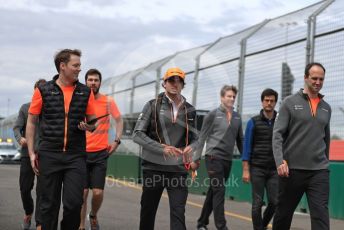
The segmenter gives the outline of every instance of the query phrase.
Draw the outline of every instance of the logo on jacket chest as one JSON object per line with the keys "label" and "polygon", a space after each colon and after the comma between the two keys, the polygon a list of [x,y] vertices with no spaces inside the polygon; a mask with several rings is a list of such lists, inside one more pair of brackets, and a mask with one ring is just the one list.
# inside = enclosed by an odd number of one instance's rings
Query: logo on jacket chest
{"label": "logo on jacket chest", "polygon": [[294,110],[303,110],[304,109],[303,105],[294,105]]}

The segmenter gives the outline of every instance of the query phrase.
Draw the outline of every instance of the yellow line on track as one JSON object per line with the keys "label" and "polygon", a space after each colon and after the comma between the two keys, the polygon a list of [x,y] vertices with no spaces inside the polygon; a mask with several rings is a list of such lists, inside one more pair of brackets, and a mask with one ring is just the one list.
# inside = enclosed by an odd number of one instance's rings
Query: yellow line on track
{"label": "yellow line on track", "polygon": [[[133,182],[122,181],[122,180],[111,178],[113,177],[107,177],[106,179],[123,185],[137,190],[141,190],[143,188]],[[226,211],[225,210],[225,215],[250,222],[252,222],[252,219],[248,217],[234,213]],[[187,204],[192,206],[201,208],[204,206],[201,204],[190,201],[187,201]],[[164,194],[162,195],[164,198],[168,198],[168,196]],[[272,228],[272,226],[270,223],[267,227]]]}

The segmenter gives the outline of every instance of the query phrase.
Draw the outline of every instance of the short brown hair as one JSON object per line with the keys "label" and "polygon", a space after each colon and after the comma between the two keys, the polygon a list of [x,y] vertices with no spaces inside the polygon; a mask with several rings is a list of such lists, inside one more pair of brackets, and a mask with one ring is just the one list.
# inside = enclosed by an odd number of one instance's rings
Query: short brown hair
{"label": "short brown hair", "polygon": [[229,91],[233,91],[235,94],[236,95],[238,90],[237,89],[234,85],[225,85],[221,88],[220,95],[222,97],[224,97],[226,92]]}
{"label": "short brown hair", "polygon": [[85,83],[87,80],[89,75],[97,75],[99,76],[99,80],[101,83],[102,79],[102,75],[100,71],[94,68],[95,69],[90,69],[86,72],[85,77]]}
{"label": "short brown hair", "polygon": [[81,57],[81,51],[77,49],[72,50],[70,49],[63,49],[55,54],[54,58],[55,66],[59,74],[60,70],[60,63],[62,63],[62,62],[66,64],[70,61],[70,57],[71,55],[75,55]]}
{"label": "short brown hair", "polygon": [[270,88],[268,88],[264,90],[261,95],[261,102],[263,102],[264,98],[267,96],[274,96],[275,98],[275,102],[279,101],[278,100],[278,93],[274,90]]}
{"label": "short brown hair", "polygon": [[318,66],[323,69],[325,75],[326,70],[322,64],[317,62],[313,62],[308,64],[307,64],[305,68],[305,76],[308,77],[309,75],[309,70],[314,66]]}
{"label": "short brown hair", "polygon": [[44,79],[40,79],[36,81],[34,85],[34,89],[38,88],[37,87],[42,85],[46,83],[46,80]]}

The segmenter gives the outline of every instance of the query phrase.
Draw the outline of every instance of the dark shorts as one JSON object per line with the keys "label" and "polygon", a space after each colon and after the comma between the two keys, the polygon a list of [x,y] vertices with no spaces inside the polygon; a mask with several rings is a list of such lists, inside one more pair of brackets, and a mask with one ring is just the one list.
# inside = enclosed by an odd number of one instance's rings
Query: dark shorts
{"label": "dark shorts", "polygon": [[85,188],[89,188],[91,189],[95,188],[100,189],[104,189],[105,184],[105,180],[107,168],[107,160],[109,156],[109,153],[105,150],[100,150],[102,151],[94,152],[88,152],[87,155],[87,171]]}

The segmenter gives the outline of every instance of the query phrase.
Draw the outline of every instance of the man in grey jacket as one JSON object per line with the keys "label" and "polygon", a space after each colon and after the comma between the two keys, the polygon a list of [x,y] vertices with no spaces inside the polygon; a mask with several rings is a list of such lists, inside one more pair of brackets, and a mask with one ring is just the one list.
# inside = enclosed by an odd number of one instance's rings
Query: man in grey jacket
{"label": "man in grey jacket", "polygon": [[319,93],[323,85],[325,74],[325,68],[319,63],[310,63],[305,67],[304,84],[304,88],[295,94],[288,97],[283,101],[276,119],[273,134],[273,152],[278,173],[280,177],[279,182],[279,192],[278,203],[273,223],[273,230],[285,230],[290,229],[293,213],[304,193],[306,193],[308,203],[310,210],[312,230],[329,230],[329,213],[328,209],[329,191],[329,171],[328,169],[329,163],[330,128],[331,106],[323,100],[324,96]]}
{"label": "man in grey jacket", "polygon": [[[26,125],[30,103],[26,103],[21,106],[19,111],[18,116],[13,127],[14,135],[21,148],[20,152],[21,156],[20,175],[19,180],[20,190],[22,202],[25,213],[23,223],[23,229],[29,229],[31,224],[31,220],[34,208],[34,204],[31,192],[33,188],[35,175],[32,169],[28,152],[27,144],[25,134]],[[36,214],[35,212],[36,225],[39,226],[39,215],[37,206],[38,202],[38,199],[36,199]],[[34,88],[36,89],[38,85],[43,84],[46,82],[44,79],[40,79],[35,83]],[[37,136],[35,145],[37,149],[39,139]],[[37,198],[39,193],[37,185],[36,188],[36,192]]]}
{"label": "man in grey jacket", "polygon": [[243,145],[243,138],[242,123],[240,115],[236,112],[233,109],[234,104],[237,93],[237,87],[226,85],[222,87],[220,94],[221,98],[221,104],[217,109],[210,111],[204,119],[199,139],[199,146],[197,149],[197,155],[200,155],[206,141],[206,144],[205,162],[209,178],[209,188],[202,210],[201,215],[198,220],[197,229],[206,230],[209,223],[209,217],[212,211],[214,212],[214,217],[216,229],[227,230],[226,221],[224,214],[224,207],[225,185],[231,171],[232,159],[235,142],[241,154],[242,153]]}
{"label": "man in grey jacket", "polygon": [[142,112],[139,117],[134,130],[133,138],[135,142],[142,146],[143,189],[141,199],[140,226],[140,230],[153,230],[154,226],[155,218],[162,192],[166,187],[169,198],[170,204],[170,229],[177,230],[185,230],[185,208],[188,192],[186,181],[188,170],[196,170],[198,166],[197,159],[192,158],[192,153],[197,146],[197,136],[195,125],[196,112],[193,106],[186,102],[186,99],[180,94],[184,86],[185,73],[180,68],[169,68],[163,79],[163,86],[166,92],[159,94],[157,99],[150,100],[144,107]]}

